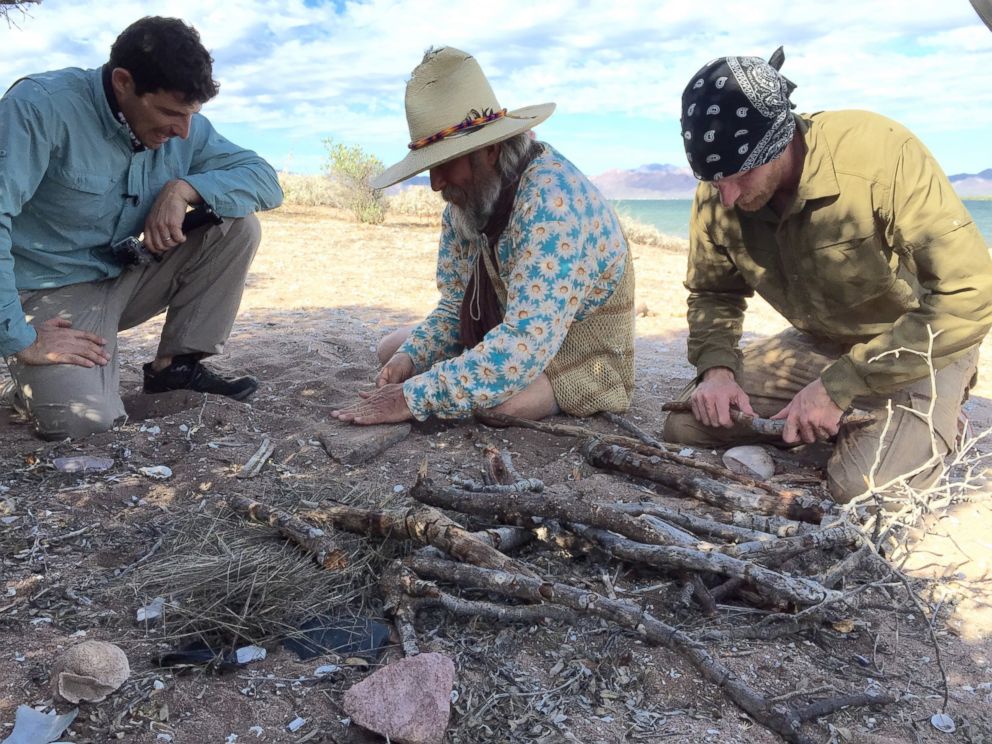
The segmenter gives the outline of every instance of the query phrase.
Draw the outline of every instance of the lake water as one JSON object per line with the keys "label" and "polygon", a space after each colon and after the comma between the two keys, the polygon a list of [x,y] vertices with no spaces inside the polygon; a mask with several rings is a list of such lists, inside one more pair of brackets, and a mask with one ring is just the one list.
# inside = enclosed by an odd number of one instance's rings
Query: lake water
{"label": "lake water", "polygon": [[[618,212],[643,223],[655,226],[662,233],[687,239],[691,200],[617,200],[613,202]],[[988,244],[992,246],[992,200],[964,200],[965,205]]]}

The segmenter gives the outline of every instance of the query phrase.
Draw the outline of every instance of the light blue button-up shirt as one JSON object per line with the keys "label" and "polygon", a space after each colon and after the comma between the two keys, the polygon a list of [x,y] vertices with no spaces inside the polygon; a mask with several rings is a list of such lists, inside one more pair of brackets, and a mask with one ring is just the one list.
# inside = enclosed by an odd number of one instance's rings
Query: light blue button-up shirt
{"label": "light blue button-up shirt", "polygon": [[27,322],[17,292],[113,278],[123,269],[109,259],[108,247],[119,240],[142,233],[145,218],[162,187],[175,177],[187,181],[220,216],[232,218],[279,206],[283,198],[274,169],[254,152],[239,147],[218,134],[203,115],[193,115],[188,139],[173,137],[156,150],[133,151],[127,128],[114,117],[106,99],[100,70],[65,69],[22,78],[0,100],[0,356],[12,355],[33,343],[37,334]]}

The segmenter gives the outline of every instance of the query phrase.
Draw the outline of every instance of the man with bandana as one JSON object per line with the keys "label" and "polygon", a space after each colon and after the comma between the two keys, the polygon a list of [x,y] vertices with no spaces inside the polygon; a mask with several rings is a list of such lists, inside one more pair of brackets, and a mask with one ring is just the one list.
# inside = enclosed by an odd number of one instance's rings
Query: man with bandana
{"label": "man with bandana", "polygon": [[374,392],[332,414],[342,420],[362,424],[463,417],[480,410],[538,419],[561,412],[580,416],[627,409],[633,388],[634,272],[628,247],[614,211],[590,181],[551,146],[533,139],[531,129],[552,114],[555,104],[545,103],[509,111],[501,107],[475,58],[463,51],[449,47],[429,50],[407,84],[406,110],[410,134],[407,156],[378,177],[372,185],[380,189],[429,169],[431,186],[445,199],[437,267],[438,305],[419,325],[389,334],[379,345],[380,370]]}
{"label": "man with bandana", "polygon": [[[682,396],[691,404],[691,413],[671,413],[664,428],[666,440],[700,446],[768,441],[732,418],[732,410],[784,420],[784,444],[837,438],[826,472],[833,499],[844,503],[870,490],[895,492],[897,483],[926,489],[941,472],[943,457],[955,448],[962,402],[974,381],[979,345],[992,324],[992,262],[982,237],[933,156],[908,130],[892,120],[861,110],[794,115],[789,98],[795,86],[778,72],[785,57],[779,49],[769,63],[754,57],[724,57],[708,63],[691,78],[682,98],[682,134],[690,166],[699,180],[691,217],[688,287],[689,359],[699,375]],[[790,322],[793,328],[738,349],[746,301],[755,291]],[[868,426],[846,426],[842,414],[851,407],[870,411],[876,420]]]}
{"label": "man with bandana", "polygon": [[[112,45],[109,62],[97,70],[67,69],[30,75],[15,82],[0,101],[0,355],[5,356],[11,375],[3,397],[31,418],[39,435],[47,439],[73,438],[108,429],[126,413],[119,392],[117,333],[167,310],[157,355],[143,367],[145,393],[187,389],[245,400],[258,386],[253,377],[225,378],[201,363],[201,358],[221,352],[238,310],[247,272],[261,237],[255,211],[277,207],[283,198],[275,172],[261,157],[224,139],[199,112],[201,105],[218,94],[210,57],[196,30],[177,19],[146,17],[126,28]],[[193,232],[186,221],[189,208],[208,205],[221,219]]]}

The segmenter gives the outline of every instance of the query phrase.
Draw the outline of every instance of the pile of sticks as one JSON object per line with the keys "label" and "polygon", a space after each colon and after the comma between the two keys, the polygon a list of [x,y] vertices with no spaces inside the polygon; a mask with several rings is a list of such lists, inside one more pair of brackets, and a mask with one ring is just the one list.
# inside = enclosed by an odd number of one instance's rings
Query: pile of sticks
{"label": "pile of sticks", "polygon": [[[792,743],[807,741],[801,730],[803,724],[848,706],[889,704],[896,698],[888,693],[845,695],[798,705],[769,698],[745,683],[708,650],[707,644],[747,638],[770,639],[799,632],[838,615],[853,596],[836,588],[853,569],[877,557],[855,525],[831,518],[829,505],[802,491],[779,489],[682,456],[643,436],[634,438],[597,434],[580,427],[537,424],[504,417],[500,424],[541,429],[551,434],[583,438],[579,450],[590,464],[658,484],[663,492],[706,504],[707,516],[694,509],[675,509],[653,502],[619,503],[585,500],[561,484],[545,488],[543,482],[517,474],[508,454],[487,448],[483,482],[459,480],[449,485],[437,483],[423,465],[410,495],[421,505],[387,512],[342,505],[317,509],[294,516],[241,496],[227,497],[228,506],[243,515],[270,523],[328,567],[342,555],[334,546],[334,529],[417,543],[423,547],[391,565],[380,581],[388,609],[393,613],[405,654],[417,654],[416,615],[422,610],[435,607],[468,618],[485,617],[497,622],[531,622],[546,619],[575,623],[582,615],[602,618],[682,655],[707,679],[753,719]],[[695,600],[704,614],[715,615],[719,604],[731,597],[770,610],[758,624],[700,631],[694,635],[664,622],[639,603],[617,598],[612,590],[602,594],[541,575],[533,566],[511,554],[525,544],[540,550],[541,543],[580,550],[595,549],[620,562],[646,567],[682,581],[681,600],[687,605]],[[834,558],[819,575],[798,575],[781,568],[810,551]],[[488,527],[471,532],[439,510],[463,514]],[[499,601],[468,600],[459,596],[458,589],[484,590]]]}

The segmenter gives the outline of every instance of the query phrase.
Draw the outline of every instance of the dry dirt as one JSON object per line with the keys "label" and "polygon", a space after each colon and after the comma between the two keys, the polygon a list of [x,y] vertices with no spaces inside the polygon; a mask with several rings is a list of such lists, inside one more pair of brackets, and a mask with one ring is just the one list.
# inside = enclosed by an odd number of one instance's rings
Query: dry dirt
{"label": "dry dirt", "polygon": [[[135,623],[135,611],[146,599],[130,583],[143,556],[167,557],[176,527],[195,513],[210,513],[220,496],[238,493],[287,505],[331,499],[360,489],[370,504],[401,501],[425,458],[435,478],[478,477],[481,446],[495,444],[510,450],[521,473],[609,498],[644,499],[643,486],[592,470],[574,449],[575,440],[518,430],[493,430],[473,422],[416,424],[408,438],[364,465],[349,467],[328,458],[316,438],[319,432],[346,438],[356,431],[333,422],[326,413],[372,381],[375,371],[373,345],[386,331],[418,319],[433,305],[436,227],[408,218],[390,218],[383,227],[360,226],[329,209],[288,207],[263,215],[264,236],[229,348],[216,365],[230,371],[249,370],[263,381],[250,405],[180,394],[149,400],[138,393],[141,365],[153,351],[159,328],[154,322],[124,334],[121,346],[123,384],[131,420],[114,431],[76,443],[42,444],[6,408],[0,411],[0,738],[9,734],[18,704],[51,705],[48,674],[56,653],[83,638],[111,640],[127,651],[133,679],[103,703],[84,705],[66,740],[78,742],[355,742],[376,740],[342,723],[341,692],[368,672],[349,665],[332,677],[315,681],[313,670],[333,657],[304,662],[273,646],[267,659],[227,674],[176,673],[153,666],[152,657],[171,646],[158,630]],[[504,627],[430,612],[418,624],[422,648],[445,652],[457,660],[457,696],[449,734],[450,741],[654,741],[773,742],[778,738],[748,719],[676,654],[598,622]],[[819,689],[821,695],[862,691],[875,684],[904,698],[883,710],[850,709],[805,730],[817,742],[992,741],[992,671],[989,664],[992,617],[988,579],[990,508],[984,501],[967,505],[939,522],[911,559],[911,570],[939,578],[928,590],[957,733],[941,735],[929,723],[942,704],[941,678],[925,618],[894,589],[895,600],[859,612],[849,633],[826,626],[782,641],[738,643],[714,649],[717,656],[747,682],[769,696]],[[662,402],[673,397],[692,375],[684,357],[684,254],[636,245],[638,296],[638,383],[630,418],[652,433],[660,431]],[[606,575],[620,597],[642,602],[669,622],[692,630],[707,621],[670,601],[678,582],[589,554],[571,560],[539,558],[541,569],[600,592]],[[975,431],[992,427],[992,356],[982,355],[983,379],[966,407]],[[105,473],[83,477],[56,472],[53,457],[82,454],[114,457],[116,465]],[[774,334],[784,324],[765,304],[754,301],[748,317],[747,337]],[[235,477],[266,435],[276,444],[274,455],[255,479]],[[174,476],[155,482],[137,472],[148,465],[167,465]],[[362,613],[382,613],[373,584]],[[743,608],[732,622],[753,623],[755,615]],[[293,733],[286,727],[297,716],[307,721]]]}

